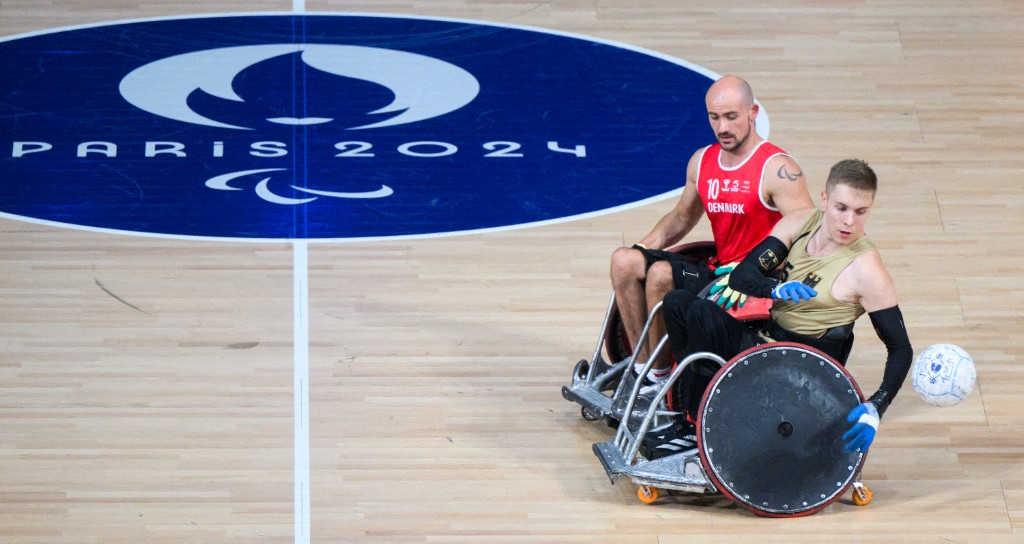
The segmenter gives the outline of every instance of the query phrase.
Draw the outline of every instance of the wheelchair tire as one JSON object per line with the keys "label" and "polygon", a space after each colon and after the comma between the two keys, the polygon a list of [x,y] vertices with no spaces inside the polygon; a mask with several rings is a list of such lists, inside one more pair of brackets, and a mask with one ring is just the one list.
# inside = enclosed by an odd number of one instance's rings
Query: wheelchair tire
{"label": "wheelchair tire", "polygon": [[640,501],[646,504],[653,504],[658,498],[660,493],[658,488],[653,486],[642,485],[638,487],[637,494]]}
{"label": "wheelchair tire", "polygon": [[865,454],[845,452],[841,437],[848,428],[845,414],[865,400],[853,377],[838,362],[818,350],[796,343],[776,342],[757,346],[738,355],[720,369],[705,392],[697,421],[697,439],[702,465],[716,488],[729,498],[758,515],[769,517],[792,517],[808,515],[825,508],[852,486],[863,465]]}
{"label": "wheelchair tire", "polygon": [[852,492],[852,500],[854,505],[859,506],[865,506],[870,503],[873,497],[873,494],[870,488],[865,485],[861,484],[860,489],[855,486]]}
{"label": "wheelchair tire", "polygon": [[605,341],[605,350],[609,362],[613,364],[626,359],[630,357],[633,352],[633,348],[629,340],[617,304],[612,310],[609,316],[608,331]]}
{"label": "wheelchair tire", "polygon": [[581,416],[584,420],[589,421],[597,421],[601,419],[601,416],[590,409],[586,407],[581,407]]}

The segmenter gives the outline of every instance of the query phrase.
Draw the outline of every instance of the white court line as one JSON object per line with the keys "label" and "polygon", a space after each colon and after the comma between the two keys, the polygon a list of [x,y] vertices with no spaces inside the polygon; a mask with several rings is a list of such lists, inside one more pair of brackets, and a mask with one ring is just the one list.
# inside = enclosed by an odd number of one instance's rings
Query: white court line
{"label": "white court line", "polygon": [[293,310],[294,318],[293,322],[294,336],[293,340],[294,362],[294,474],[295,496],[294,502],[295,540],[296,544],[308,544],[310,540],[310,500],[309,407],[308,377],[309,371],[308,289],[308,243],[304,240],[295,240],[293,244]]}
{"label": "white court line", "polygon": [[[293,307],[294,319],[293,323],[294,335],[293,341],[294,361],[294,491],[294,543],[299,544],[310,544],[310,464],[309,441],[309,393],[308,389],[309,359],[308,302],[308,243],[304,240],[295,240],[293,244],[293,282],[294,296]],[[291,11],[302,14],[305,10],[305,0],[293,0]]]}

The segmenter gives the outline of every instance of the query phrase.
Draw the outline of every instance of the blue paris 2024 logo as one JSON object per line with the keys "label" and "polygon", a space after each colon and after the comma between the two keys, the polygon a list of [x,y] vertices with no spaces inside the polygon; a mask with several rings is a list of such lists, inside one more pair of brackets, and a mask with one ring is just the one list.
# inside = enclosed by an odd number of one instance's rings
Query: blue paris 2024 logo
{"label": "blue paris 2024 logo", "polygon": [[712,140],[702,99],[714,75],[684,62],[623,45],[542,30],[454,20],[352,15],[228,15],[148,20],[66,29],[13,37],[0,43],[0,215],[85,228],[172,236],[257,239],[376,239],[477,231],[559,221],[602,212],[673,194],[683,185],[689,153]]}

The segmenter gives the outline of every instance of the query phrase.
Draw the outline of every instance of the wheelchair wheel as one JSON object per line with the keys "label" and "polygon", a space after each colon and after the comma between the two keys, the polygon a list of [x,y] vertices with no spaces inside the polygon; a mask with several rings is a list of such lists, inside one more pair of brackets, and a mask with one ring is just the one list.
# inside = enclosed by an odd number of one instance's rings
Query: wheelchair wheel
{"label": "wheelchair wheel", "polygon": [[584,420],[589,421],[596,421],[602,418],[601,416],[590,409],[586,407],[581,407],[581,416]]}
{"label": "wheelchair wheel", "polygon": [[[845,452],[841,436],[847,430],[846,415],[865,399],[853,378],[837,361],[819,351],[799,344],[778,342],[755,347],[740,354],[720,369],[705,392],[699,412],[697,441],[702,463],[711,481],[724,495],[759,515],[769,517],[793,517],[811,514],[825,508],[852,486],[856,489],[862,486],[856,480],[864,461],[864,454]],[[869,493],[861,499],[865,505],[870,499]]]}
{"label": "wheelchair wheel", "polygon": [[870,488],[862,484],[856,484],[853,486],[852,499],[853,503],[857,506],[864,506],[870,503],[873,497],[873,494]]}
{"label": "wheelchair wheel", "polygon": [[646,504],[652,504],[659,498],[659,489],[652,486],[642,485],[638,487],[637,494],[639,499]]}
{"label": "wheelchair wheel", "polygon": [[574,368],[573,372],[574,380],[581,380],[585,379],[589,371],[590,365],[588,361],[583,359],[578,361]]}
{"label": "wheelchair wheel", "polygon": [[629,340],[617,304],[612,310],[609,316],[608,329],[608,333],[605,342],[605,350],[608,357],[608,361],[613,364],[626,359],[632,355],[633,348]]}

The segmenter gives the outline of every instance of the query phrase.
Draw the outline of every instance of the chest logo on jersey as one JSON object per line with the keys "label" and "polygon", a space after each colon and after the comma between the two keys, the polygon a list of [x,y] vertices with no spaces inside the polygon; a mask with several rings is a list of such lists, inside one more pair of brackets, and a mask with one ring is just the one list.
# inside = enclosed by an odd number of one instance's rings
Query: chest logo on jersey
{"label": "chest logo on jersey", "polygon": [[731,195],[748,194],[751,190],[752,184],[749,180],[712,178],[708,180],[708,195],[710,200],[731,200],[736,197]]}
{"label": "chest logo on jersey", "polygon": [[[814,288],[824,279],[816,272],[811,271],[800,281],[809,287]],[[784,268],[783,278],[782,276],[781,281],[788,281],[794,268],[791,262],[787,262]]]}

